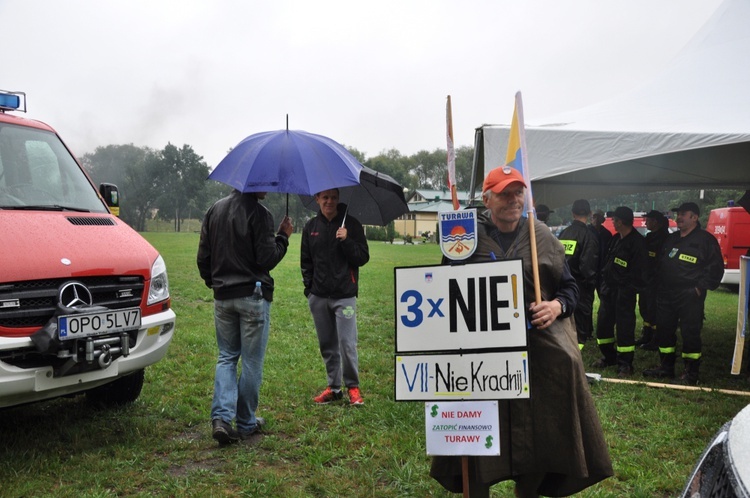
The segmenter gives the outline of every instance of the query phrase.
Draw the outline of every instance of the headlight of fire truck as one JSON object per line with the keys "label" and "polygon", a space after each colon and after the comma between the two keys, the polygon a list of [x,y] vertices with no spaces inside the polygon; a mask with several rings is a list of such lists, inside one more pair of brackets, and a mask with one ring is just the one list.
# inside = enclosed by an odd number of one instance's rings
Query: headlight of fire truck
{"label": "headlight of fire truck", "polygon": [[152,305],[158,302],[163,301],[169,298],[169,286],[166,266],[162,257],[159,255],[152,265],[151,272],[151,278],[149,287],[147,304]]}

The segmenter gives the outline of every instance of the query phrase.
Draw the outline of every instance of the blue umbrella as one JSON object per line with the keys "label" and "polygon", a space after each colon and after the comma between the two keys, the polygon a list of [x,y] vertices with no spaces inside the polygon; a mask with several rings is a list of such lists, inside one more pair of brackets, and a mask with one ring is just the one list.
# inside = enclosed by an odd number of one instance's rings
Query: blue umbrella
{"label": "blue umbrella", "polygon": [[358,184],[362,166],[342,145],[327,137],[302,131],[279,130],[254,134],[246,138],[227,154],[207,178],[224,183],[242,192],[273,192],[310,195],[332,188]]}

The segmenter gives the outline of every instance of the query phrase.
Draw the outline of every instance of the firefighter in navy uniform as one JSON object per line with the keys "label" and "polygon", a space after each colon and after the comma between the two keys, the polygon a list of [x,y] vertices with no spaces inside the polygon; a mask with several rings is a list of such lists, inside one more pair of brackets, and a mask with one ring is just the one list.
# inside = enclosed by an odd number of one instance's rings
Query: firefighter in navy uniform
{"label": "firefighter in navy uniform", "polygon": [[602,271],[602,282],[600,292],[600,305],[597,319],[596,338],[603,357],[591,365],[597,368],[617,365],[619,377],[628,377],[633,374],[633,362],[635,347],[635,328],[636,322],[635,309],[637,298],[637,293],[643,286],[647,254],[644,237],[633,227],[633,211],[629,208],[621,206],[616,209],[612,216],[616,232],[610,244]]}
{"label": "firefighter in navy uniform", "polygon": [[645,237],[648,256],[645,278],[647,284],[639,295],[639,311],[643,321],[642,335],[635,344],[645,350],[654,351],[658,350],[654,331],[656,327],[656,302],[658,282],[656,275],[658,259],[661,255],[661,250],[669,235],[668,221],[664,214],[659,211],[653,210],[646,213],[645,218],[646,227],[649,231]]}
{"label": "firefighter in navy uniform", "polygon": [[565,248],[565,256],[572,275],[575,279],[579,288],[579,298],[574,313],[579,349],[583,349],[586,342],[592,336],[593,326],[592,318],[593,304],[599,266],[599,240],[597,235],[585,225],[591,212],[589,201],[583,199],[575,201],[572,206],[573,222],[560,234],[559,238]]}
{"label": "firefighter in navy uniform", "polygon": [[699,222],[700,210],[696,203],[688,202],[672,210],[677,212],[676,221],[679,231],[671,234],[664,245],[657,272],[659,283],[657,299],[657,324],[656,335],[661,361],[660,367],[644,370],[643,376],[666,378],[674,378],[675,372],[676,344],[677,340],[676,331],[679,325],[682,338],[682,357],[685,369],[681,379],[685,383],[691,385],[697,384],[702,351],[701,331],[704,318],[704,307],[707,290],[714,290],[719,286],[724,272],[723,260],[718,242],[714,236],[701,228]]}
{"label": "firefighter in navy uniform", "polygon": [[587,227],[597,236],[599,243],[599,251],[597,275],[596,280],[596,291],[600,296],[601,282],[601,271],[605,261],[609,245],[612,239],[612,234],[603,224],[606,219],[606,215],[600,208],[592,212],[591,218],[592,222]]}

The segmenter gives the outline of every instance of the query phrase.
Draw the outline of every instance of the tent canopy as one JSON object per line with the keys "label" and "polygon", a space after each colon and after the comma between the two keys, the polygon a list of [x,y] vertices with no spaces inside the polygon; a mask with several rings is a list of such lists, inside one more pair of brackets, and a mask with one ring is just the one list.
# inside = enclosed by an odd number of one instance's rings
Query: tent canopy
{"label": "tent canopy", "polygon": [[[750,2],[743,0],[726,0],[669,66],[633,91],[590,106],[526,124],[526,138],[529,167],[535,201],[555,207],[569,204],[580,198],[599,198],[612,195],[684,189],[750,189],[750,30],[745,28],[750,15]],[[475,173],[475,186],[480,190],[483,177],[492,169],[504,163],[508,141],[509,125],[484,125],[477,129],[475,143]]]}

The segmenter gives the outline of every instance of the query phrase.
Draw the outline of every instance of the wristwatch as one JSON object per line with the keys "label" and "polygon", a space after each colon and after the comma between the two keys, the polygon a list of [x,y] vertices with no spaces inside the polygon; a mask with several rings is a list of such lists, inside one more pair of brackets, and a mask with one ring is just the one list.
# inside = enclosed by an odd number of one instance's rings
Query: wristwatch
{"label": "wristwatch", "polygon": [[559,302],[560,302],[561,306],[561,315],[565,315],[567,312],[567,308],[566,304],[562,299],[558,298],[555,299]]}

